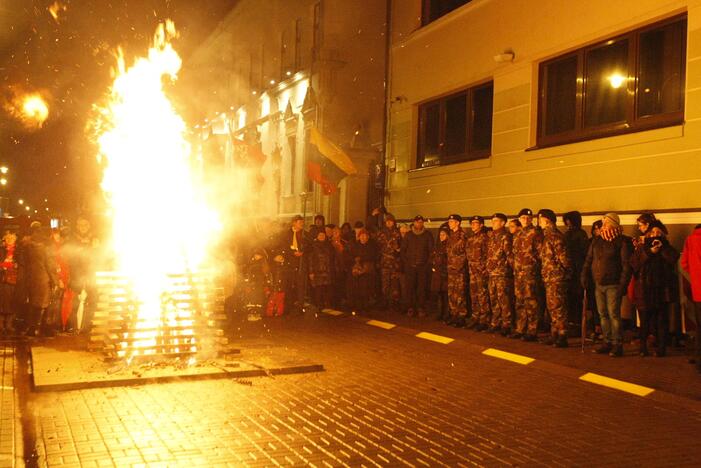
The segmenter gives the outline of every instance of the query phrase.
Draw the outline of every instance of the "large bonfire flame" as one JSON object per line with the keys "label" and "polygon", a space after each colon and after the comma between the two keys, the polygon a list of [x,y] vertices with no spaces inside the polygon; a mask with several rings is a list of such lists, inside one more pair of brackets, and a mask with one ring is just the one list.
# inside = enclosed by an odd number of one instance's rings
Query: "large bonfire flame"
{"label": "large bonfire flame", "polygon": [[[96,108],[99,116],[94,125],[98,132],[99,156],[105,160],[102,187],[110,206],[112,221],[112,243],[118,271],[128,278],[139,305],[139,327],[151,330],[179,314],[192,313],[175,307],[165,311],[161,296],[169,290],[169,275],[189,275],[205,267],[208,249],[221,226],[216,214],[206,203],[202,185],[198,184],[189,144],[186,139],[186,126],[163,91],[164,78],[175,80],[182,60],[169,42],[177,33],[171,21],[159,26],[147,57],[138,59],[129,68],[120,49],[116,73],[107,104]],[[151,346],[155,341],[155,332],[134,331],[131,336],[135,348]],[[183,343],[189,351],[196,351],[196,343],[191,340]],[[178,316],[180,326],[183,317]]]}

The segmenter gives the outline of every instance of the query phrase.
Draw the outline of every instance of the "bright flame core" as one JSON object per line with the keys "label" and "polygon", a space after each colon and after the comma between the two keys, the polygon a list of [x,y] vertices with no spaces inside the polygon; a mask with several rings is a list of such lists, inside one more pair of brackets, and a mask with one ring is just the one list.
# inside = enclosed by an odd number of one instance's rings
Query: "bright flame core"
{"label": "bright flame core", "polygon": [[9,113],[22,122],[25,127],[36,129],[41,128],[49,116],[49,107],[43,96],[39,92],[29,93],[24,93],[18,90],[12,90],[14,96],[3,105]]}
{"label": "bright flame core", "polygon": [[[139,322],[143,328],[154,328],[188,312],[172,307],[164,309],[161,296],[169,290],[168,274],[188,274],[205,266],[208,248],[220,229],[220,223],[216,214],[205,202],[203,187],[196,181],[184,122],[174,109],[163,89],[164,78],[175,79],[181,65],[181,59],[168,41],[176,35],[173,23],[169,21],[159,26],[147,58],[139,58],[127,69],[121,50],[118,57],[118,66],[107,104],[97,108],[100,117],[93,124],[98,133],[99,157],[105,164],[102,186],[112,213],[112,243],[118,270],[128,278],[139,303]],[[133,346],[150,346],[155,340],[155,334],[137,331],[132,337],[142,340]]]}

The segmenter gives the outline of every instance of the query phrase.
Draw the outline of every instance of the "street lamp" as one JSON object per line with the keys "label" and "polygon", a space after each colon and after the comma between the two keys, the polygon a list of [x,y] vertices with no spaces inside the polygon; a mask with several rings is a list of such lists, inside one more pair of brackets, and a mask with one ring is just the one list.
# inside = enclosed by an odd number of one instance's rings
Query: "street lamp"
{"label": "street lamp", "polygon": [[24,200],[23,199],[19,199],[18,202],[21,206],[22,205],[24,204]]}
{"label": "street lamp", "polygon": [[4,186],[7,185],[7,179],[3,177],[4,178],[0,178],[0,185]]}
{"label": "street lamp", "polygon": [[9,169],[5,166],[1,166],[0,169],[0,173],[5,174],[7,174]]}
{"label": "street lamp", "polygon": [[29,206],[25,206],[25,210],[28,211],[30,211],[30,207]]}

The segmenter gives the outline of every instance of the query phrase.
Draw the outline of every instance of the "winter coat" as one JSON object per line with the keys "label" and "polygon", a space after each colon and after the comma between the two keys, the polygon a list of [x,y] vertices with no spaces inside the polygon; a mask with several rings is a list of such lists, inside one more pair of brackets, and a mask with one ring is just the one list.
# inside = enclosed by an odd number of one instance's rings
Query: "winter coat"
{"label": "winter coat", "polygon": [[433,248],[433,236],[426,228],[418,232],[412,228],[402,240],[401,251],[402,262],[405,267],[414,267],[428,264]]}
{"label": "winter coat", "polygon": [[681,259],[681,266],[690,276],[693,301],[697,302],[701,302],[701,228],[696,228],[690,236],[686,239]]}
{"label": "winter coat", "polygon": [[353,276],[355,276],[374,273],[374,266],[378,258],[378,249],[374,242],[371,240],[364,244],[359,241],[352,244],[349,254],[350,258],[351,272]]}
{"label": "winter coat", "polygon": [[327,240],[322,241],[316,240],[310,245],[308,261],[309,267],[310,283],[312,287],[331,285],[333,283],[335,266],[335,250]]}
{"label": "winter coat", "polygon": [[23,241],[23,249],[21,260],[25,275],[25,284],[30,306],[40,308],[45,308],[49,306],[51,296],[52,288],[58,284],[57,269],[54,259],[48,253],[45,243],[37,237],[29,237]]}
{"label": "winter coat", "polygon": [[638,245],[630,259],[631,268],[635,279],[633,283],[633,302],[639,309],[650,310],[658,309],[666,303],[678,301],[678,280],[676,272],[676,264],[680,254],[672,247],[666,239],[662,238],[663,246],[659,252],[653,253],[650,249],[650,243],[642,243]]}
{"label": "winter coat", "polygon": [[622,234],[618,229],[613,236],[607,239],[602,236],[596,237],[592,240],[587,253],[580,278],[581,284],[586,287],[590,274],[597,285],[618,285],[620,297],[624,295],[631,277],[630,258],[632,251],[632,242],[630,238]]}
{"label": "winter coat", "polygon": [[431,267],[430,290],[433,292],[438,292],[447,291],[447,278],[448,274],[447,265],[447,241],[438,241],[435,246],[431,254],[431,258],[430,263]]}

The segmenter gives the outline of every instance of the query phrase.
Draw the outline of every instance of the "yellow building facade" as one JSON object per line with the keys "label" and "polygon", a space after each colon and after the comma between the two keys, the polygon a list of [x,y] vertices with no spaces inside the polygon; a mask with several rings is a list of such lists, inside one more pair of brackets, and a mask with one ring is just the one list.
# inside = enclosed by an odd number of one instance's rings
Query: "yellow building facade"
{"label": "yellow building facade", "polygon": [[[470,0],[435,19],[426,17],[431,0],[394,0],[392,10],[392,38],[389,70],[390,102],[388,111],[386,205],[398,218],[409,219],[418,213],[439,221],[451,213],[489,215],[498,211],[514,217],[521,208],[549,208],[560,214],[574,209],[584,213],[586,224],[608,211],[623,213],[622,222],[630,226],[641,211],[654,211],[667,224],[685,226],[701,223],[701,1],[635,0]],[[451,118],[451,95],[492,83],[491,109],[477,104],[467,112],[486,108],[491,111],[491,148],[469,160],[434,160],[427,153],[445,154],[451,129],[440,123]],[[594,101],[595,68],[601,49],[616,61],[604,48],[622,40],[631,46],[627,74],[605,76],[609,86],[624,89],[616,95],[632,104],[617,126],[597,126],[609,117],[610,100]],[[555,98],[570,95],[558,89],[558,66],[568,67],[567,56],[574,57],[570,67],[577,76],[576,93],[559,108]],[[572,125],[567,108],[576,109],[579,132],[560,133],[573,137],[560,141],[547,135],[545,128]],[[657,91],[643,83],[649,76],[650,49],[653,45],[666,69],[656,74]],[[644,93],[656,93],[663,105],[646,104]],[[641,115],[648,109],[650,114],[667,112],[666,119]],[[429,139],[438,137],[436,150],[426,150]],[[583,131],[590,127],[609,128],[601,133]],[[484,128],[478,128],[468,140],[476,139]],[[556,119],[548,121],[543,114],[547,109]],[[682,100],[673,101],[675,85]],[[429,105],[442,102],[433,112]],[[614,73],[599,67],[596,72]]]}

